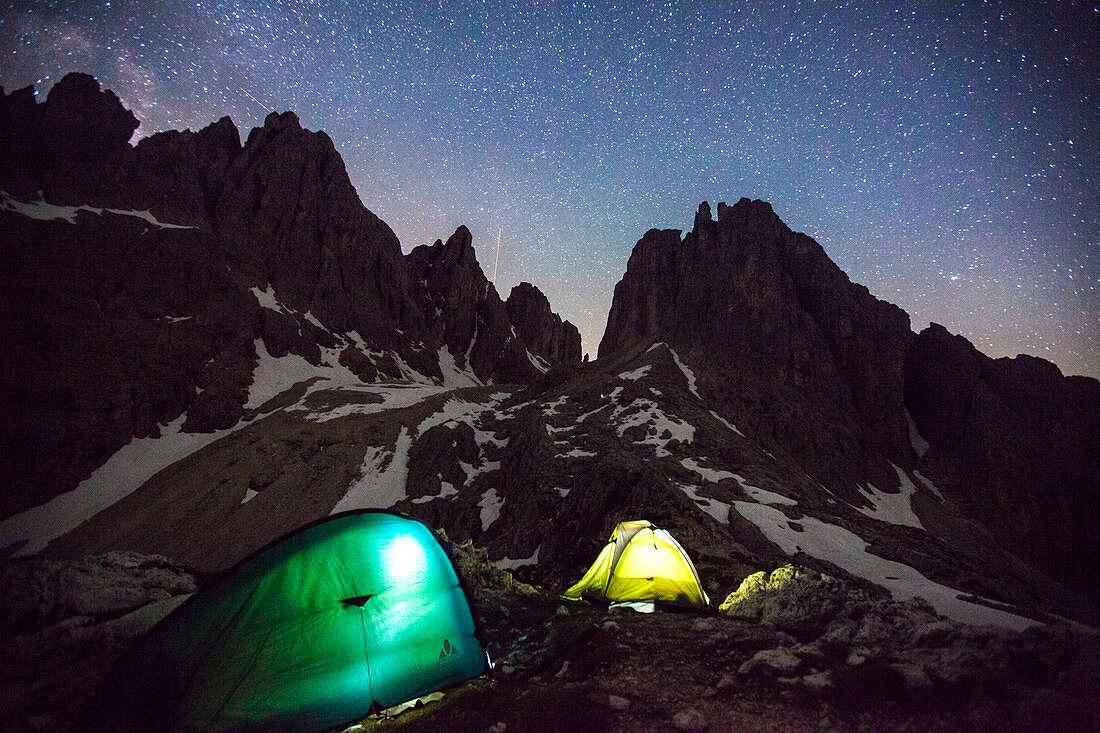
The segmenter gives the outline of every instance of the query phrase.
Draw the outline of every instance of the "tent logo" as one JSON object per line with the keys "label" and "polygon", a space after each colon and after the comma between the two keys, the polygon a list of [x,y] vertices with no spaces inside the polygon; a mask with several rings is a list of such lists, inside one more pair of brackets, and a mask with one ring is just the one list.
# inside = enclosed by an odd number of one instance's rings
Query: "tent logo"
{"label": "tent logo", "polygon": [[442,648],[439,657],[440,661],[446,657],[458,654],[458,650],[452,645],[447,638],[444,638]]}

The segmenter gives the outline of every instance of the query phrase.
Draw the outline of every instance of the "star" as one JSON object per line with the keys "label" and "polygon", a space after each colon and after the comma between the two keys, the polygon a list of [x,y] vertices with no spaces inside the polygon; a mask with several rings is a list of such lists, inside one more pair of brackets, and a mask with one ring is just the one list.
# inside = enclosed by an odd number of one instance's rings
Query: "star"
{"label": "star", "polygon": [[[308,129],[323,129],[332,137],[364,204],[396,230],[405,252],[468,225],[483,269],[495,271],[498,292],[526,280],[543,289],[555,309],[581,329],[584,350],[595,354],[614,291],[635,242],[650,228],[689,228],[698,203],[764,198],[791,227],[814,236],[851,279],[909,311],[916,330],[934,320],[971,339],[993,356],[1033,353],[1053,360],[1066,372],[1100,376],[1100,141],[1099,12],[1080,3],[923,5],[890,9],[864,2],[692,6],[661,2],[610,7],[585,1],[554,4],[249,2],[17,4],[0,9],[0,82],[8,91],[32,83],[43,93],[71,69],[93,73],[141,118],[138,136],[179,128],[199,129],[228,113],[245,134],[271,111],[294,110]],[[495,236],[502,229],[507,239],[494,268]]]}

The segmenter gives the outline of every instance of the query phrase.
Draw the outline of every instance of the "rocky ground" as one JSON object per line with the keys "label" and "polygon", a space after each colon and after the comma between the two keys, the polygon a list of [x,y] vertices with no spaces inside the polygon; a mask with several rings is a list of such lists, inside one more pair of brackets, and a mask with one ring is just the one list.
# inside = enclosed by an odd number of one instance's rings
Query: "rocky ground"
{"label": "rocky ground", "polygon": [[112,552],[71,561],[52,561],[37,557],[9,559],[0,564],[0,649],[0,728],[4,730],[80,730],[81,712],[116,657],[197,589],[194,577],[162,557],[128,552]]}
{"label": "rocky ground", "polygon": [[[962,625],[940,617],[922,601],[894,602],[875,589],[792,566],[750,576],[710,613],[655,612],[562,603],[553,592],[522,583],[490,562],[486,551],[467,542],[453,546],[453,553],[467,583],[494,667],[492,673],[445,691],[442,698],[393,716],[375,716],[350,727],[348,731],[707,730],[1094,730],[1100,717],[1100,637],[1085,629],[1046,625],[1018,633]],[[0,727],[38,730],[81,730],[82,710],[115,657],[196,588],[195,578],[161,557],[110,552],[64,563],[36,558],[10,560],[2,566],[4,656]]]}
{"label": "rocky ground", "polygon": [[391,718],[371,718],[349,730],[429,731],[442,729],[479,731],[578,730],[634,731],[773,730],[1096,730],[1100,687],[1100,646],[1095,635],[1042,625],[1021,634],[966,626],[939,617],[923,602],[898,603],[844,581],[786,565],[770,575],[749,576],[715,614],[654,613],[562,603],[529,587],[503,589],[501,583],[473,584],[495,668],[492,675],[447,692],[442,699]]}

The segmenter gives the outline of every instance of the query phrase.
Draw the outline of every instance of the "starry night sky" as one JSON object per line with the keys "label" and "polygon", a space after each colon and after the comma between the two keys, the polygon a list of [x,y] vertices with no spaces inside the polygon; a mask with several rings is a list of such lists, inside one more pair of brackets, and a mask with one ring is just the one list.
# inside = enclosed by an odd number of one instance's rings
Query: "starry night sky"
{"label": "starry night sky", "polygon": [[198,129],[228,113],[245,135],[272,110],[294,109],[308,129],[324,129],[333,139],[364,204],[393,227],[406,251],[469,225],[482,266],[491,277],[498,231],[502,235],[496,286],[503,297],[521,280],[533,281],[582,333],[584,350],[595,354],[613,294],[634,244],[649,227],[689,229],[697,204],[749,197],[767,199],[788,225],[817,239],[853,280],[908,311],[917,331],[933,320],[963,334],[992,357],[1028,353],[1052,359],[1064,372],[1100,376],[1100,10],[1090,3],[865,3],[498,3],[220,2],[171,0],[167,2],[20,2],[0,9],[0,82],[7,91],[32,83],[43,93],[68,70],[92,72],[144,121],[136,136],[171,128]]}

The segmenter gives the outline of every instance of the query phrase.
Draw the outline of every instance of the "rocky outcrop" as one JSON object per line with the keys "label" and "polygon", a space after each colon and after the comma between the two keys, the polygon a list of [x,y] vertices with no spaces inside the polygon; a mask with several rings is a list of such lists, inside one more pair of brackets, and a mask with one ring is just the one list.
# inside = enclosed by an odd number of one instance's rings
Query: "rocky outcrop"
{"label": "rocky outcrop", "polygon": [[127,186],[120,176],[121,168],[133,159],[133,150],[126,144],[140,123],[112,91],[101,92],[96,78],[86,74],[70,73],[53,86],[44,103],[38,104],[33,86],[18,90],[0,100],[0,187],[17,198],[29,198],[41,190],[49,200],[67,202],[74,196],[82,197],[81,203],[100,205],[116,203]]}
{"label": "rocky outcrop", "polygon": [[531,352],[550,362],[574,365],[581,361],[581,341],[579,332],[575,326],[551,311],[549,301],[539,289],[530,283],[522,282],[513,288],[505,304],[510,319],[519,337]]}
{"label": "rocky outcrop", "polygon": [[32,557],[0,562],[0,590],[5,600],[0,616],[0,639],[6,651],[0,660],[4,694],[0,714],[5,728],[66,730],[79,730],[88,723],[79,715],[116,657],[197,589],[193,577],[162,557],[116,552],[61,563]]}
{"label": "rocky outcrop", "polygon": [[[939,617],[930,606],[919,600],[900,602],[873,595],[842,580],[790,565],[749,577],[722,603],[722,612],[735,618],[765,624],[791,635],[785,644],[758,652],[738,669],[739,676],[777,678],[780,684],[800,694],[828,700],[840,706],[861,706],[868,693],[880,701],[948,702],[988,695],[999,696],[1010,690],[1028,705],[1015,713],[1019,719],[1042,715],[1055,699],[1060,707],[1057,727],[1090,719],[1096,708],[1094,693],[1099,681],[1095,661],[1096,637],[1063,627],[1038,625],[1021,632],[962,624]],[[1048,690],[1044,696],[1035,696],[1036,687]]]}
{"label": "rocky outcrop", "polygon": [[1092,550],[1100,541],[1100,517],[1097,513],[1100,488],[1100,466],[1094,458],[1100,450],[1100,381],[1083,377],[1065,378],[1053,363],[1025,355],[994,360],[980,353],[964,337],[951,335],[942,326],[933,323],[916,337],[905,361],[906,405],[918,432],[928,444],[924,457],[926,468],[937,484],[1021,557],[1043,568],[1068,585],[1086,593],[1100,581],[1100,560]]}
{"label": "rocky outcrop", "polygon": [[706,202],[700,206],[692,232],[682,239],[678,230],[650,230],[635,247],[622,280],[617,285],[605,335],[598,349],[601,359],[661,340],[674,345],[689,364],[698,366],[702,391],[717,409],[773,452],[788,455],[834,491],[858,501],[854,486],[870,480],[877,486],[897,486],[897,481],[884,458],[902,466],[912,463],[903,410],[902,358],[912,336],[907,315],[897,307],[874,298],[865,288],[851,282],[811,237],[790,231],[765,202],[743,199],[731,207],[719,203],[716,222]]}
{"label": "rocky outcrop", "polygon": [[269,282],[286,307],[311,314],[334,331],[357,330],[366,340],[392,344],[399,326],[418,334],[424,330],[423,318],[410,295],[397,238],[387,225],[363,207],[347,175],[343,162],[326,133],[303,130],[294,112],[268,114],[263,127],[252,130],[241,153],[228,165],[213,214],[219,236],[233,245],[228,252],[229,264],[240,268],[251,282],[262,287]]}

